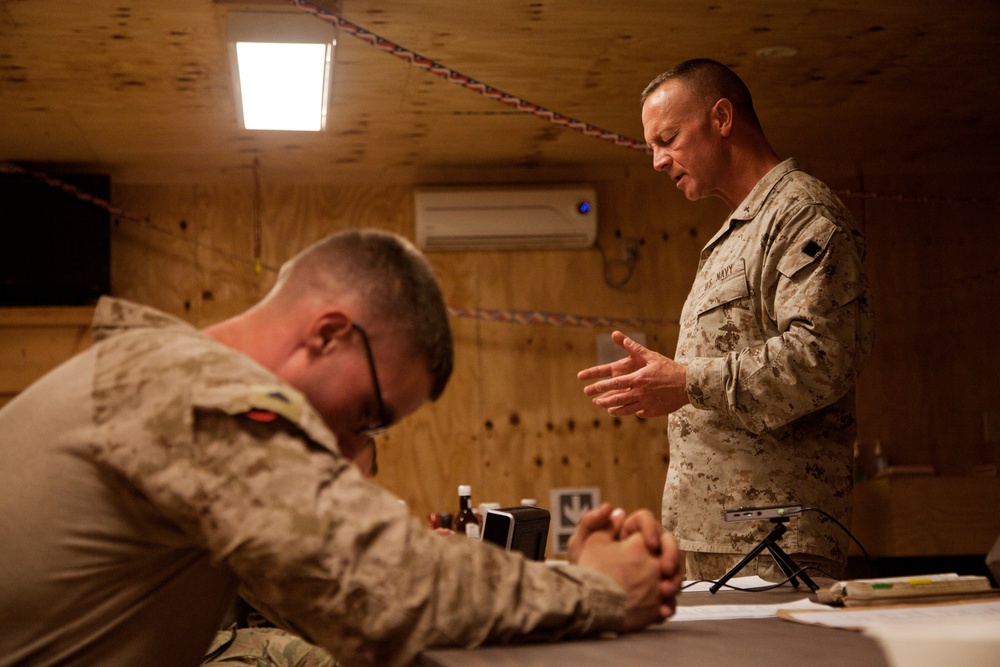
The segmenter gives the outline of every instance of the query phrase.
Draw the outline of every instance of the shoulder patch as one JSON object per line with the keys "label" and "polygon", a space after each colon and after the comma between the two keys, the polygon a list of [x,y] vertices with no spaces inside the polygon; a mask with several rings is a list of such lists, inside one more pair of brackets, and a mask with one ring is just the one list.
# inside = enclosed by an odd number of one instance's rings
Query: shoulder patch
{"label": "shoulder patch", "polygon": [[332,451],[337,451],[336,438],[301,393],[289,386],[281,383],[241,384],[234,381],[214,386],[196,385],[192,394],[192,405],[196,409],[221,411],[235,418],[265,424],[277,423],[279,418],[297,427],[312,441],[318,445]]}
{"label": "shoulder patch", "polygon": [[293,423],[298,424],[302,411],[302,406],[300,398],[283,390],[271,388],[257,388],[251,387],[247,399],[248,409],[243,413],[249,418],[255,421],[266,423],[272,422],[279,416]]}
{"label": "shoulder patch", "polygon": [[277,413],[268,410],[252,409],[245,413],[245,415],[252,420],[263,423],[268,423],[272,422],[278,418]]}
{"label": "shoulder patch", "polygon": [[217,409],[234,416],[242,415],[257,422],[266,423],[273,422],[279,417],[298,425],[302,417],[305,403],[304,397],[293,389],[279,385],[248,385],[229,384],[211,388],[201,388],[192,399],[197,407]]}
{"label": "shoulder patch", "polygon": [[803,248],[803,252],[809,256],[814,257],[820,252],[821,248],[814,240],[810,240]]}
{"label": "shoulder patch", "polygon": [[802,231],[796,240],[789,246],[788,251],[780,261],[777,268],[780,273],[789,278],[806,266],[818,259],[827,246],[837,229],[836,225],[825,217],[820,216],[811,221]]}

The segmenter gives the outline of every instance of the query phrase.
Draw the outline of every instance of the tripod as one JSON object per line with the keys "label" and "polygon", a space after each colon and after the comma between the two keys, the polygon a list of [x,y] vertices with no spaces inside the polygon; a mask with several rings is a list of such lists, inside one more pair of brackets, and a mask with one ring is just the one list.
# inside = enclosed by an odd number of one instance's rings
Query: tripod
{"label": "tripod", "polygon": [[745,557],[710,587],[710,592],[714,594],[730,579],[755,558],[766,548],[795,588],[799,587],[798,576],[807,586],[814,593],[820,588],[804,571],[796,574],[799,568],[791,558],[777,543],[788,529],[784,524],[788,522],[788,517],[778,517],[769,519],[775,526],[749,554]]}

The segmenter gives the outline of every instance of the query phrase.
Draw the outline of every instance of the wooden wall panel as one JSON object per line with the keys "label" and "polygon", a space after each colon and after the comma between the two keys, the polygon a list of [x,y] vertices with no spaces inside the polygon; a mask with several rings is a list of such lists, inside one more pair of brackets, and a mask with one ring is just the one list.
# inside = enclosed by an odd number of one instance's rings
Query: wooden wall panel
{"label": "wooden wall panel", "polygon": [[[552,486],[600,485],[605,497],[626,506],[658,507],[667,458],[665,421],[646,423],[634,418],[616,420],[591,405],[575,376],[577,371],[596,362],[597,335],[611,330],[575,329],[455,319],[456,370],[446,395],[380,438],[380,482],[397,493],[419,514],[454,509],[457,484],[472,483],[475,501],[492,500],[507,504],[529,495],[544,502]],[[263,295],[273,281],[273,269],[304,246],[338,229],[372,226],[414,237],[410,187],[375,185],[266,184],[254,197],[252,178],[244,188],[227,185],[119,185],[115,202],[134,216],[150,218],[148,226],[123,220],[115,231],[114,276],[115,294],[163,308],[202,326],[242,310]],[[429,255],[450,305],[468,308],[542,310],[581,315],[647,319],[657,323],[643,329],[652,348],[670,354],[676,342],[676,320],[693,273],[698,250],[719,223],[713,206],[691,205],[658,181],[622,178],[598,183],[601,212],[600,237],[607,259],[621,258],[623,237],[641,242],[638,265],[630,280],[619,288],[606,283],[602,254],[598,249],[512,252],[437,252]],[[253,271],[253,225],[260,220],[263,273]]]}
{"label": "wooden wall panel", "polygon": [[0,308],[0,408],[38,378],[90,344],[90,327],[93,311],[90,307],[21,307],[17,308]]}
{"label": "wooden wall panel", "polygon": [[[855,489],[855,510],[852,531],[873,558],[909,557],[930,555],[986,555],[1000,534],[1000,481],[996,478],[977,478],[950,476],[932,477],[912,476],[908,477],[891,477],[861,482]],[[861,552],[852,545],[852,553],[858,556]]]}
{"label": "wooden wall panel", "polygon": [[273,283],[274,271],[256,271],[254,259],[254,214],[252,181],[245,187],[210,185],[150,185],[139,187],[115,186],[112,199],[131,217],[145,221],[120,220],[113,229],[112,252],[112,291],[117,296],[149,304],[201,326],[217,321],[241,311],[262,297]]}
{"label": "wooden wall panel", "polygon": [[[605,498],[628,507],[658,508],[668,453],[664,420],[646,423],[634,418],[614,419],[591,405],[575,377],[577,371],[597,362],[597,335],[611,330],[575,329],[478,322],[461,324],[472,328],[467,368],[462,363],[464,343],[460,344],[456,383],[476,389],[462,394],[458,409],[467,415],[457,450],[439,488],[425,490],[430,508],[451,509],[458,483],[472,483],[475,500],[515,504],[522,497],[533,497],[544,503],[551,487],[599,485]],[[448,293],[450,304],[489,309],[547,310],[571,314],[646,319],[660,323],[642,328],[652,348],[670,354],[676,343],[676,319],[691,280],[706,225],[718,225],[717,209],[699,204],[691,207],[662,183],[627,178],[598,183],[601,221],[599,235],[603,251],[560,251],[431,253],[431,260],[437,267],[473,261],[462,277],[466,287],[460,298]],[[640,260],[631,279],[620,288],[605,283],[603,259],[618,259],[625,237],[640,241]],[[443,277],[446,294],[459,284]],[[608,272],[613,280],[625,275]]]}
{"label": "wooden wall panel", "polygon": [[[931,464],[940,475],[969,475],[976,471],[994,474],[1000,459],[1000,443],[984,441],[983,412],[1000,410],[1000,357],[992,352],[1000,319],[996,306],[1000,285],[1000,226],[1000,202],[987,197],[968,180],[962,182],[942,176],[884,175],[867,179],[870,190],[887,194],[865,203],[870,272],[875,291],[877,333],[874,351],[859,386],[859,423],[862,439],[880,441],[890,464]],[[943,193],[923,201],[921,194],[927,192]],[[887,193],[903,193],[904,199],[892,199]]]}
{"label": "wooden wall panel", "polygon": [[[664,420],[611,419],[588,402],[574,373],[596,361],[596,330],[517,325],[455,318],[456,371],[445,396],[380,437],[380,482],[406,500],[416,514],[454,509],[457,484],[472,483],[475,502],[493,500],[507,505],[529,495],[544,502],[552,486],[600,485],[605,497],[627,506],[658,507],[668,453]],[[943,474],[967,474],[976,466],[998,462],[997,445],[982,441],[982,411],[999,406],[997,356],[986,354],[997,319],[989,305],[997,291],[996,202],[945,201],[927,202],[887,197],[847,200],[868,235],[870,268],[878,312],[876,349],[859,385],[859,423],[862,439],[880,438],[892,464],[931,463]],[[124,221],[116,229],[113,279],[117,294],[147,302],[204,325],[241,310],[262,296],[273,281],[273,268],[310,242],[341,228],[373,226],[413,236],[411,188],[403,185],[266,183],[255,201],[251,178],[246,185],[118,186],[115,195],[118,205],[170,231],[170,236]],[[530,309],[657,321],[643,328],[651,348],[670,355],[676,343],[676,321],[694,273],[698,253],[727,213],[718,201],[688,203],[663,180],[625,175],[596,179],[601,210],[598,251],[440,252],[429,254],[450,305],[486,309]],[[866,174],[868,189],[915,196],[924,190],[941,192],[933,183]],[[605,262],[621,258],[623,239],[638,239],[639,257],[633,276],[619,288],[604,280],[624,275]],[[253,225],[260,220],[264,272],[253,271]]]}

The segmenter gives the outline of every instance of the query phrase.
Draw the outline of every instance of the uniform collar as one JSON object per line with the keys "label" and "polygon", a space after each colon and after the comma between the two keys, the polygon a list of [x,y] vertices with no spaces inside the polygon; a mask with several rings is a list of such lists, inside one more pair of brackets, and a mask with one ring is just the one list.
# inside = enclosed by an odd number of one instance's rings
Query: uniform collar
{"label": "uniform collar", "polygon": [[101,297],[96,307],[93,320],[93,342],[98,342],[131,330],[147,328],[165,329],[170,328],[179,328],[192,329],[191,325],[177,318],[149,307],[125,300],[109,297]]}
{"label": "uniform collar", "polygon": [[749,194],[743,201],[731,214],[705,247],[709,247],[715,243],[730,230],[734,223],[751,220],[755,217],[777,183],[789,173],[800,169],[796,158],[788,158],[771,169],[754,187]]}

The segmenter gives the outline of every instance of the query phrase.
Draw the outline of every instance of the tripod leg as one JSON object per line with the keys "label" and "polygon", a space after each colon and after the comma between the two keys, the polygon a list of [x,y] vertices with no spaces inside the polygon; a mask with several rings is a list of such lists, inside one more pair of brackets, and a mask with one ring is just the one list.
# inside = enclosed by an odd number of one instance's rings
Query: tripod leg
{"label": "tripod leg", "polygon": [[730,579],[734,576],[755,558],[768,545],[766,540],[758,544],[753,550],[726,573],[710,587],[709,591],[714,594]]}
{"label": "tripod leg", "polygon": [[783,550],[776,543],[768,542],[767,547],[774,560],[785,575],[794,588],[799,588],[799,582],[796,576],[796,568],[794,564]]}
{"label": "tripod leg", "polygon": [[798,582],[795,577],[800,577],[810,590],[814,593],[819,589],[818,585],[803,571],[799,572],[799,567],[791,557],[778,545],[774,543],[768,543],[768,548],[777,563],[784,573],[789,577],[794,587],[798,588]]}

